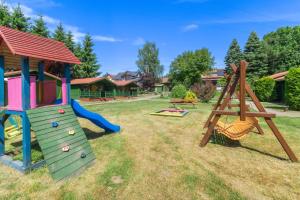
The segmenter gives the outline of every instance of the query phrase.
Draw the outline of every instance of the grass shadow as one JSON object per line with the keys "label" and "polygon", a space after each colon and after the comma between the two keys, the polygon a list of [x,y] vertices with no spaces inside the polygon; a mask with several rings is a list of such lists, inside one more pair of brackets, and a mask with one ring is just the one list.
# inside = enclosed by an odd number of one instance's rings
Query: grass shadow
{"label": "grass shadow", "polygon": [[274,155],[267,152],[262,151],[248,146],[245,146],[241,144],[240,147],[244,148],[248,150],[254,151],[263,155],[269,156],[277,159],[286,161],[289,160],[289,159]]}
{"label": "grass shadow", "polygon": [[102,132],[96,132],[91,130],[87,128],[83,128],[83,130],[86,135],[88,140],[92,140],[102,137],[106,135],[111,134],[110,132],[100,131]]}

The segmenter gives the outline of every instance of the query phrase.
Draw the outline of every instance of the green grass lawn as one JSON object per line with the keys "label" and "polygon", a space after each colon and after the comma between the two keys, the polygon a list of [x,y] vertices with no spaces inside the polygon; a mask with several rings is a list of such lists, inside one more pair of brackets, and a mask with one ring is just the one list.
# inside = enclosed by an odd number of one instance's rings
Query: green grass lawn
{"label": "green grass lawn", "polygon": [[[251,134],[241,141],[241,146],[229,147],[210,143],[204,148],[200,148],[199,144],[204,132],[202,127],[210,112],[212,105],[199,103],[195,108],[188,106],[184,107],[191,112],[183,118],[153,116],[148,113],[169,107],[168,99],[155,99],[134,102],[120,102],[85,106],[90,110],[101,114],[112,122],[121,125],[122,129],[121,134],[104,134],[101,129],[84,119],[79,120],[91,144],[97,159],[88,169],[84,170],[81,174],[60,182],[53,181],[49,175],[46,167],[35,170],[29,174],[23,175],[6,166],[0,165],[0,199],[128,199],[132,200],[139,199],[258,199],[300,199],[300,194],[300,163],[291,163],[274,136],[270,132],[266,124],[261,120],[265,135]],[[293,150],[300,157],[300,118],[277,117],[275,121]]]}

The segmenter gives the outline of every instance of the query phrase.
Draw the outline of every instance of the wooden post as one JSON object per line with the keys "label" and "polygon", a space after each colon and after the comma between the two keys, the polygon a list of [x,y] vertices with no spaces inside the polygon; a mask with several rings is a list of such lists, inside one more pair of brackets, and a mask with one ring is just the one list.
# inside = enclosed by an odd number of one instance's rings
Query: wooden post
{"label": "wooden post", "polygon": [[[2,107],[4,106],[5,98],[5,94],[4,89],[5,91],[4,82],[4,70],[5,72],[4,65],[4,56],[1,55],[0,58],[0,107]],[[0,156],[4,154],[5,152],[5,143],[4,122],[2,123],[3,120],[1,119],[5,116],[0,116]]]}
{"label": "wooden post", "polygon": [[240,71],[239,69],[240,75],[240,85],[239,90],[240,108],[240,119],[241,121],[245,121],[246,119],[245,112],[246,114],[246,108],[245,95],[245,91],[246,75],[246,63],[243,61],[241,61],[240,66]]}
{"label": "wooden post", "polygon": [[38,63],[38,71],[39,87],[39,103],[41,104],[43,103],[44,89],[44,61],[43,63],[42,61]]}
{"label": "wooden post", "polygon": [[64,75],[66,79],[66,87],[67,93],[66,91],[67,95],[67,104],[71,104],[71,88],[70,83],[71,79],[70,68],[70,64],[66,63],[64,65]]}
{"label": "wooden post", "polygon": [[30,123],[27,116],[26,112],[30,107],[30,85],[29,64],[29,58],[27,57],[22,57],[21,59],[22,75],[21,73],[22,79],[22,106],[23,110],[22,119],[22,128],[23,132],[22,137],[23,141],[23,167],[26,169],[30,168],[31,164],[31,136]]}

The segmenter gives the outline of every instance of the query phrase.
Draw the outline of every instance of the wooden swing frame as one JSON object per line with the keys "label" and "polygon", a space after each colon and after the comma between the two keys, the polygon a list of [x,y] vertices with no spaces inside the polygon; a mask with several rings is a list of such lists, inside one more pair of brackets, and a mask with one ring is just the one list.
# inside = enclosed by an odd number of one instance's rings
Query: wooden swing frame
{"label": "wooden swing frame", "polygon": [[[233,64],[230,65],[232,69],[233,73],[227,77],[227,83],[224,88],[222,92],[209,117],[204,126],[207,130],[204,136],[201,141],[200,146],[203,147],[207,144],[210,139],[212,135],[216,125],[222,115],[231,116],[239,116],[241,121],[245,121],[247,117],[263,117],[277,139],[288,156],[292,162],[297,162],[298,160],[294,153],[289,146],[273,121],[272,118],[276,117],[276,115],[272,113],[268,113],[254,93],[249,85],[246,80],[246,71],[248,63],[245,61],[240,61],[240,68]],[[246,94],[248,94],[257,108],[258,112],[250,112],[246,103]],[[238,98],[240,104],[231,104],[231,98],[235,93]],[[260,134],[263,134],[263,131],[257,122],[255,126]],[[231,108],[232,107],[239,107],[239,111],[224,110],[227,108]],[[236,89],[239,84],[239,92],[237,93]]]}

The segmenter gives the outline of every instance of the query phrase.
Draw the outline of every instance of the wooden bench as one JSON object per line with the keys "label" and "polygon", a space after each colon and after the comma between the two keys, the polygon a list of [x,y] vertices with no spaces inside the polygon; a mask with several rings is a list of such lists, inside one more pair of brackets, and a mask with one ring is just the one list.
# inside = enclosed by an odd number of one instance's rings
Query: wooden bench
{"label": "wooden bench", "polygon": [[175,105],[193,105],[194,108],[196,104],[197,106],[197,102],[189,102],[182,99],[171,99],[170,103],[175,107],[177,106]]}

